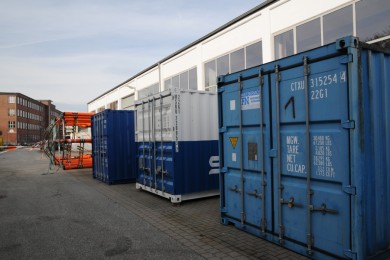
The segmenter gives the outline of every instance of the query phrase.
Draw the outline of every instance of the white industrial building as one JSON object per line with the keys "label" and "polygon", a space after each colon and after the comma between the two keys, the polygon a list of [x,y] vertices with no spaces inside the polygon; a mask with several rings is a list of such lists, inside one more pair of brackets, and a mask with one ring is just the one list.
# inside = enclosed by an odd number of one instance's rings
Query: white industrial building
{"label": "white industrial building", "polygon": [[105,109],[134,109],[134,101],[170,88],[176,86],[182,89],[193,89],[211,91],[215,91],[217,76],[238,71],[268,62],[332,42],[341,37],[348,35],[358,36],[362,41],[383,46],[390,47],[390,7],[389,0],[325,0],[320,1],[308,0],[268,0],[259,5],[200,39],[174,53],[97,97],[88,103],[88,112],[99,112]]}

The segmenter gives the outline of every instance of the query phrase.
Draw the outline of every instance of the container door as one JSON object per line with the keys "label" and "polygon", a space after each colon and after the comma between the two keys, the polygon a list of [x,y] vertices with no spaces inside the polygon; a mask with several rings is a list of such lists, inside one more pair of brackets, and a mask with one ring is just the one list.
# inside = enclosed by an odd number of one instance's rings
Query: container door
{"label": "container door", "polygon": [[270,146],[270,129],[269,92],[267,78],[263,78],[258,70],[253,69],[250,79],[246,76],[238,79],[236,83],[230,84],[219,89],[220,109],[220,162],[222,166],[220,175],[222,219],[223,222],[235,222],[239,227],[254,228],[258,233],[259,229],[264,234],[272,229],[272,202],[271,168],[269,163],[265,163]]}
{"label": "container door", "polygon": [[274,119],[273,143],[276,154],[273,164],[274,171],[275,209],[274,228],[279,237],[279,242],[283,244],[292,242],[293,247],[303,245],[301,252],[311,254],[313,249],[322,251],[334,257],[343,257],[343,250],[350,248],[350,196],[347,192],[350,184],[349,145],[349,129],[351,125],[349,121],[348,104],[347,71],[346,65],[342,63],[345,57],[336,57],[285,70],[276,66],[276,72],[271,75],[272,93],[272,112]]}

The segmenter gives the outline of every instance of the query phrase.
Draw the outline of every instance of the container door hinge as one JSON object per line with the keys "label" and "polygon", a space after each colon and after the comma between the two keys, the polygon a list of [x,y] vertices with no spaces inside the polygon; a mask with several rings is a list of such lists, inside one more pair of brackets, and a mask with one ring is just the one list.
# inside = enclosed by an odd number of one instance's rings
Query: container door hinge
{"label": "container door hinge", "polygon": [[266,219],[261,219],[261,226],[260,224],[261,230],[264,234],[265,233],[267,225],[267,223]]}
{"label": "container door hinge", "polygon": [[[218,93],[221,93],[225,91],[225,87],[219,87],[218,89]],[[219,85],[221,84],[220,82]]]}
{"label": "container door hinge", "polygon": [[278,155],[277,150],[278,149],[271,149],[269,153],[269,157],[273,158],[277,158],[277,153]]}
{"label": "container door hinge", "polygon": [[220,173],[226,173],[227,171],[227,167],[224,167],[220,168]]}
{"label": "container door hinge", "polygon": [[356,194],[356,188],[357,187],[353,186],[347,185],[349,186],[344,186],[343,189],[344,192],[351,195],[355,196]]}
{"label": "container door hinge", "polygon": [[226,127],[222,127],[219,129],[219,133],[224,133],[228,130],[227,129]]}
{"label": "container door hinge", "polygon": [[356,260],[357,258],[357,253],[352,251],[351,249],[345,249],[344,251],[344,255],[351,259]]}
{"label": "container door hinge", "polygon": [[351,63],[353,62],[353,58],[352,54],[346,54],[348,55],[341,56],[340,60],[340,64],[346,64]]}
{"label": "container door hinge", "polygon": [[355,121],[353,120],[348,120],[341,123],[342,128],[347,129],[354,129],[355,127]]}

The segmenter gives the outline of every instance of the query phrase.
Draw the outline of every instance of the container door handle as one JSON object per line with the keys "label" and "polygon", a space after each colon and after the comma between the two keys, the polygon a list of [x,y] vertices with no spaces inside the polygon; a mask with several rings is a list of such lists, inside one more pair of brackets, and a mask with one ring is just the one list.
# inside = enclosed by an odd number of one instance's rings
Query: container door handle
{"label": "container door handle", "polygon": [[145,172],[150,173],[151,172],[151,168],[142,167],[144,168],[140,168]]}
{"label": "container door handle", "polygon": [[252,192],[247,192],[248,195],[253,196],[256,198],[262,199],[262,195],[263,194],[259,193],[258,192],[256,189]]}
{"label": "container door handle", "polygon": [[324,203],[322,203],[320,208],[316,208],[312,205],[310,205],[310,210],[313,211],[319,211],[324,215],[328,213],[333,214],[338,214],[338,211],[336,210],[327,208],[326,204]]}
{"label": "container door handle", "polygon": [[242,190],[238,189],[237,185],[234,185],[234,187],[230,188],[231,191],[241,193],[241,191]]}
{"label": "container door handle", "polygon": [[158,166],[156,171],[156,175],[161,175],[163,176],[166,175],[164,176],[168,175],[168,172],[164,170],[163,170],[161,166]]}
{"label": "container door handle", "polygon": [[281,199],[281,204],[287,204],[289,208],[297,207],[301,207],[303,206],[302,203],[295,202],[295,201],[294,197],[289,197],[291,198],[287,201],[283,199]]}

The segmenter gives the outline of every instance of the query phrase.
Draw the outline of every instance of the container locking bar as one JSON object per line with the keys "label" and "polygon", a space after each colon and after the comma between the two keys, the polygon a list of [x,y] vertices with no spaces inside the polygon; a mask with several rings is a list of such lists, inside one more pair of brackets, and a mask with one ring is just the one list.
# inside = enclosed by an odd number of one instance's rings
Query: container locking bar
{"label": "container locking bar", "polygon": [[[259,74],[259,89],[260,111],[260,148],[262,152],[261,155],[260,161],[261,165],[262,185],[262,191],[260,195],[259,193],[259,198],[262,199],[262,214],[261,227],[260,227],[263,233],[265,232],[266,226],[265,204],[265,199],[264,201],[265,193],[265,189],[266,185],[265,178],[264,157],[264,153],[265,149],[264,144],[264,130],[263,99],[263,94],[264,78],[263,73],[264,73],[262,69],[260,69]],[[256,198],[258,198],[257,194],[257,190],[255,190]]]}
{"label": "container locking bar", "polygon": [[160,144],[161,148],[160,153],[161,151],[161,166],[159,167],[157,167],[157,171],[156,174],[161,174],[161,178],[162,188],[161,186],[162,191],[165,191],[164,179],[164,175],[167,175],[168,171],[164,171],[164,155],[163,136],[163,98],[161,94],[160,95],[160,136],[161,142]]}
{"label": "container locking bar", "polygon": [[[240,126],[239,124],[240,134],[240,174],[241,190],[243,193],[244,189],[244,181],[245,183],[244,176],[244,166],[243,139],[243,130],[242,109],[242,90],[243,86],[242,83],[241,74],[238,78],[238,101],[240,105],[239,106],[239,118]],[[241,225],[244,226],[245,220],[245,215],[244,194],[241,193]]]}
{"label": "container locking bar", "polygon": [[154,176],[154,185],[155,189],[158,189],[157,184],[157,164],[156,160],[157,156],[156,145],[156,101],[154,96],[153,95],[152,102],[152,134],[153,140],[153,158]]}
{"label": "container locking bar", "polygon": [[[151,115],[152,109],[151,111],[151,106],[149,98],[148,100],[148,138],[148,143],[149,143],[148,147],[149,165],[151,169],[152,167],[152,158],[151,153],[152,155],[151,140],[151,124],[154,122],[151,122],[151,119],[153,115]],[[149,174],[149,187],[152,188],[152,172],[150,169]]]}
{"label": "container locking bar", "polygon": [[306,170],[307,168],[306,177],[307,175],[306,181],[307,187],[306,198],[308,207],[307,208],[307,250],[309,255],[313,254],[312,253],[313,240],[312,231],[311,208],[310,210],[312,192],[311,191],[311,162],[310,129],[310,104],[308,84],[308,78],[310,73],[310,69],[308,63],[308,57],[304,55],[303,59],[304,75],[305,97],[305,128],[306,136],[305,140],[306,144]]}
{"label": "container locking bar", "polygon": [[144,185],[146,185],[145,170],[144,166],[145,166],[146,161],[145,160],[145,117],[144,106],[144,102],[142,102],[142,148],[143,146],[142,151],[143,155],[142,160],[142,168],[141,168],[143,171],[143,181]]}
{"label": "container locking bar", "polygon": [[278,201],[279,199],[278,208],[278,214],[279,236],[279,243],[283,245],[284,227],[282,221],[283,217],[282,216],[283,213],[282,208],[282,190],[283,188],[281,180],[281,152],[280,121],[280,96],[279,92],[281,76],[279,70],[279,65],[275,65],[275,78],[276,100],[276,135],[278,139],[277,142],[277,147],[276,151],[277,155],[277,171],[278,181]]}

